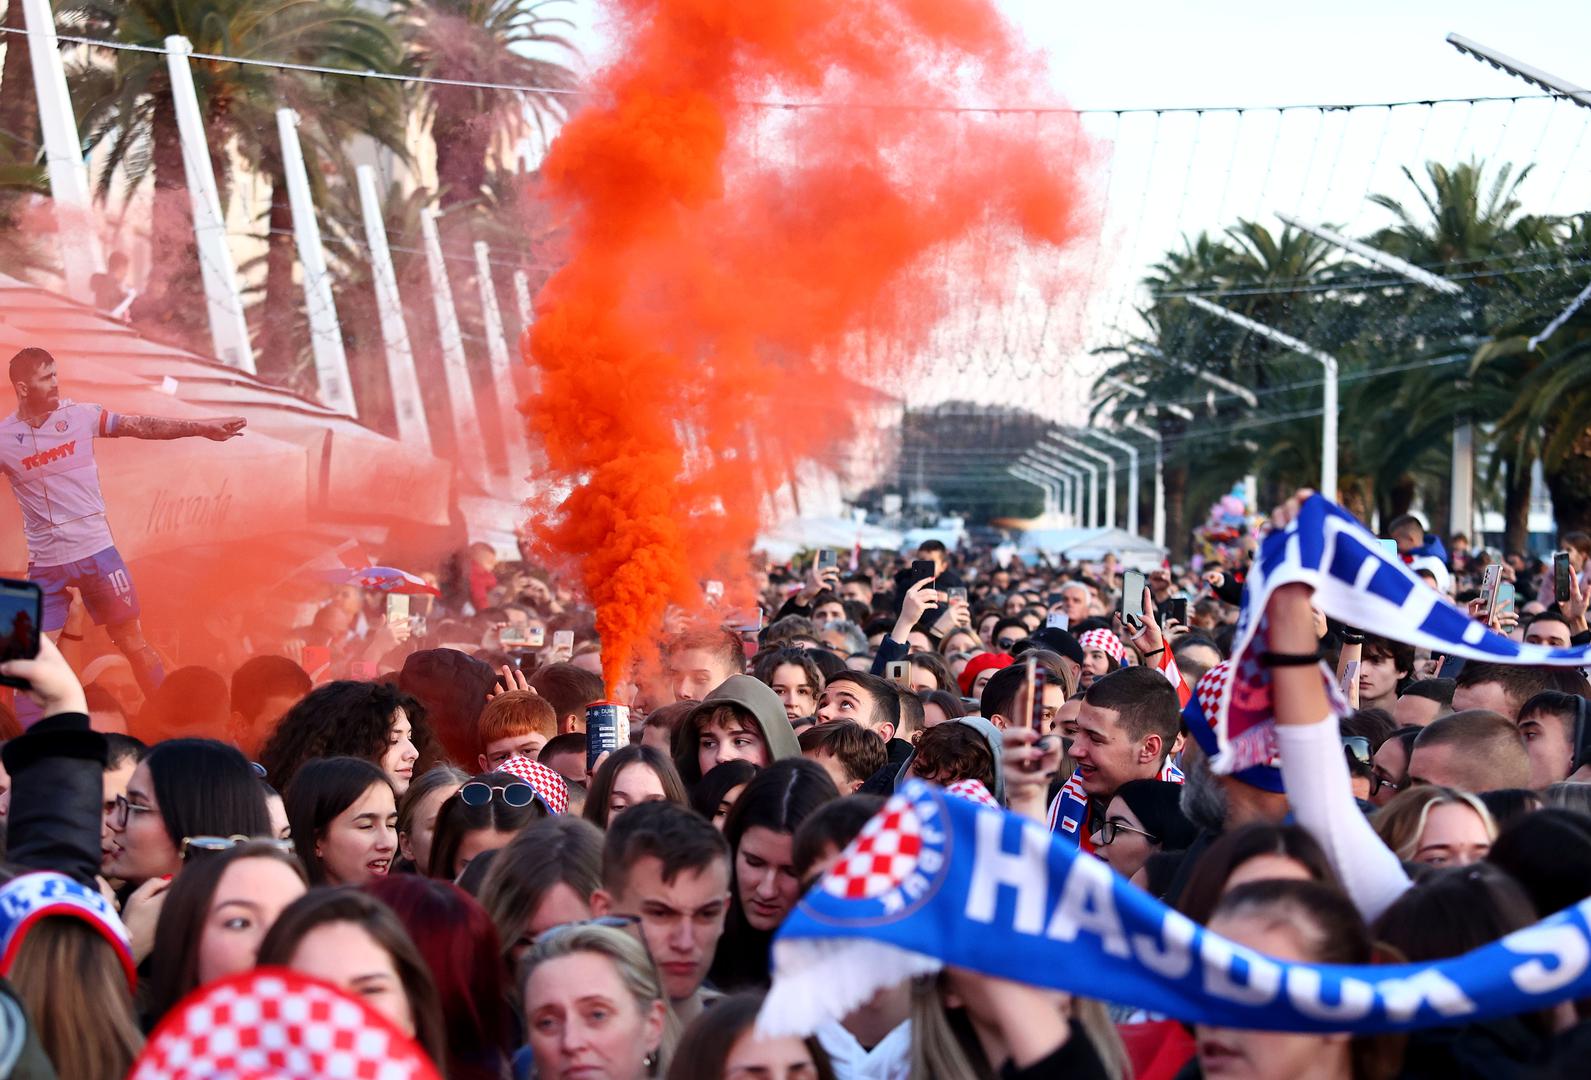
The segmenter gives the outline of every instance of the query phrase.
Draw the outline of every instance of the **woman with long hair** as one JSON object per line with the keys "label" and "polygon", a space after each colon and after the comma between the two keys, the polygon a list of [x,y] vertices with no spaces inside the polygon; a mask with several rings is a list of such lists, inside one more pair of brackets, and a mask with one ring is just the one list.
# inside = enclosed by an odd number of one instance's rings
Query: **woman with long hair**
{"label": "woman with long hair", "polygon": [[393,789],[386,773],[372,762],[350,756],[311,761],[296,773],[285,799],[297,856],[303,862],[310,884],[358,885],[388,872],[396,850],[397,814]]}
{"label": "woman with long hair", "polygon": [[493,772],[474,776],[445,801],[438,815],[427,876],[456,881],[476,856],[503,848],[527,823],[548,816],[547,806],[532,786],[510,772]]}
{"label": "woman with long hair", "polygon": [[401,856],[400,870],[424,874],[428,867],[437,819],[443,805],[469,778],[469,773],[448,764],[438,764],[413,781],[398,803],[398,840]]}
{"label": "woman with long hair", "polygon": [[261,752],[261,762],[276,789],[286,792],[300,767],[312,760],[343,756],[360,758],[380,766],[387,775],[395,794],[402,795],[410,784],[420,747],[426,743],[425,711],[417,700],[389,683],[339,680],[313,690],[284,715]]}
{"label": "woman with long hair", "polygon": [[510,1021],[506,996],[508,981],[497,932],[485,908],[455,884],[403,873],[367,883],[365,890],[387,905],[405,926],[425,962],[438,991],[447,1043],[446,1053],[450,1080],[500,1080],[508,1063]]}
{"label": "woman with long hair", "polygon": [[759,1038],[754,1029],[764,995],[757,993],[739,993],[720,1000],[699,1015],[682,1034],[667,1073],[668,1080],[734,1080],[746,1076],[798,1078],[802,1080],[836,1080],[829,1058],[816,1040],[791,1037]]}
{"label": "woman with long hair", "polygon": [[496,928],[501,946],[510,965],[516,965],[533,945],[539,934],[552,927],[591,918],[590,896],[601,886],[602,832],[583,818],[562,816],[531,823],[502,849],[498,850],[479,897]]}
{"label": "woman with long hair", "polygon": [[397,915],[378,900],[356,888],[317,888],[284,909],[260,946],[258,965],[286,967],[331,983],[386,1016],[403,1033],[415,1040],[445,1076],[447,1037],[437,991],[425,962]]}
{"label": "woman with long hair", "polygon": [[1432,785],[1420,785],[1398,795],[1379,810],[1371,821],[1375,830],[1387,847],[1402,861],[1440,867],[1469,865],[1486,857],[1498,831],[1490,813],[1477,796],[1454,789]]}
{"label": "woman with long hair", "polygon": [[722,990],[767,987],[772,935],[799,898],[800,882],[795,870],[792,843],[797,828],[815,809],[840,796],[835,784],[820,764],[798,758],[779,761],[760,771],[747,786],[726,820],[723,833],[733,852],[730,908],[709,977]]}
{"label": "woman with long hair", "polygon": [[671,1016],[657,969],[645,948],[631,933],[601,925],[568,925],[544,933],[524,961],[519,979],[527,1037],[540,1076],[555,1078],[572,1074],[601,1076],[608,1080],[644,1080],[666,1072],[674,1036]]}
{"label": "woman with long hair", "polygon": [[[144,1013],[154,1023],[193,989],[254,967],[260,944],[284,908],[305,894],[308,883],[302,866],[282,841],[259,839],[238,842],[220,851],[191,848],[183,870],[167,893],[157,925]],[[218,842],[229,842],[222,838],[206,838]]]}
{"label": "woman with long hair", "polygon": [[745,760],[734,760],[715,766],[690,790],[690,805],[693,810],[710,821],[721,831],[731,809],[749,783],[757,774],[758,768]]}
{"label": "woman with long hair", "polygon": [[663,751],[641,744],[623,747],[611,753],[590,779],[583,816],[603,830],[617,814],[640,802],[663,800],[685,805],[687,801],[684,785],[672,760]]}

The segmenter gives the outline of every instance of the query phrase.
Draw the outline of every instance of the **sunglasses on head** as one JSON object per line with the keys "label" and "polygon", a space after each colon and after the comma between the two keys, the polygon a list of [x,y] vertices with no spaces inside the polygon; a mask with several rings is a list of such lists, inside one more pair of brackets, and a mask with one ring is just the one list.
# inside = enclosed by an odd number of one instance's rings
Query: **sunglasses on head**
{"label": "sunglasses on head", "polygon": [[511,807],[519,808],[527,806],[536,799],[535,789],[528,784],[521,782],[514,782],[504,785],[498,786],[479,781],[472,781],[463,785],[458,792],[459,797],[464,804],[474,807],[486,806],[495,795],[500,795],[504,803]]}
{"label": "sunglasses on head", "polygon": [[1341,736],[1341,742],[1344,750],[1351,763],[1367,768],[1371,766],[1372,755],[1370,741],[1366,736]]}
{"label": "sunglasses on head", "polygon": [[180,846],[180,857],[184,862],[194,853],[217,853],[226,851],[242,844],[254,843],[272,849],[289,856],[295,854],[295,847],[291,840],[239,835],[223,836],[201,836],[185,837]]}

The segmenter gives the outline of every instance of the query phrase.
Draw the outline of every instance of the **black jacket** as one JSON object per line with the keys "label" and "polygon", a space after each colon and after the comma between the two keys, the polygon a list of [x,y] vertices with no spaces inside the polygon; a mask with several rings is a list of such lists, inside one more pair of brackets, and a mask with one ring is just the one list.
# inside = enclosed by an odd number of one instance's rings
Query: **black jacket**
{"label": "black jacket", "polygon": [[11,803],[8,817],[6,861],[29,870],[47,870],[61,873],[93,888],[100,868],[104,768],[107,756],[106,739],[90,728],[87,714],[68,713],[47,717],[0,749],[0,757],[12,779]]}

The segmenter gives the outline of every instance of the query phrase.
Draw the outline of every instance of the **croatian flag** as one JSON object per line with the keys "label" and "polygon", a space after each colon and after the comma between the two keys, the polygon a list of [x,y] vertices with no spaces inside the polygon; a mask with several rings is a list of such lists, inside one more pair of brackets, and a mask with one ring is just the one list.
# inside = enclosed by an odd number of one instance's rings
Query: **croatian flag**
{"label": "croatian flag", "polygon": [[959,797],[914,778],[890,799],[778,929],[773,946],[773,983],[758,1022],[763,1033],[805,1035],[852,1012],[881,990],[950,967],[1134,1006],[1188,1022],[1267,1030],[1370,1033],[1411,1030],[1532,1012],[1591,995],[1591,899],[1465,955],[1416,964],[1351,966],[1302,964],[1269,958],[1212,933],[1028,819]]}
{"label": "croatian flag", "polygon": [[1353,626],[1371,628],[1379,635],[1446,655],[1507,664],[1584,667],[1591,663],[1591,648],[1532,645],[1516,642],[1475,620],[1428,585],[1398,559],[1385,556],[1377,540],[1356,519],[1318,493],[1304,503],[1295,522],[1266,536],[1249,572],[1232,652],[1231,675],[1211,716],[1218,747],[1210,762],[1215,771],[1228,774],[1272,761],[1275,748],[1270,672],[1258,663],[1259,655],[1268,650],[1268,626],[1264,614],[1271,592],[1284,584],[1303,583],[1314,588],[1313,605],[1327,616]]}

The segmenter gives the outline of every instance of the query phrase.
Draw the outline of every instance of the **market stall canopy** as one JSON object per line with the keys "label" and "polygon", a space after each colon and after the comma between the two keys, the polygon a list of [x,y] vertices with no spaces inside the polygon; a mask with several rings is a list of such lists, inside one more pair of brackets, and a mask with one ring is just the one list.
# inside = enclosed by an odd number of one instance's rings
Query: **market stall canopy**
{"label": "market stall canopy", "polygon": [[1109,554],[1115,554],[1125,567],[1143,570],[1160,568],[1168,552],[1150,541],[1121,529],[1107,528],[1057,528],[1032,530],[1023,533],[1018,543],[1018,550],[1026,560],[1031,562],[1039,553],[1066,561],[1099,561]]}
{"label": "market stall canopy", "polygon": [[830,548],[849,552],[859,543],[864,550],[898,550],[904,539],[899,531],[865,523],[857,523],[851,518],[839,516],[790,518],[757,537],[757,548],[776,560],[787,561],[800,551],[821,548]]}

